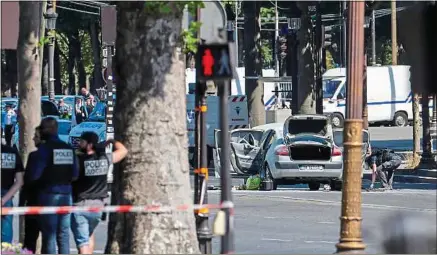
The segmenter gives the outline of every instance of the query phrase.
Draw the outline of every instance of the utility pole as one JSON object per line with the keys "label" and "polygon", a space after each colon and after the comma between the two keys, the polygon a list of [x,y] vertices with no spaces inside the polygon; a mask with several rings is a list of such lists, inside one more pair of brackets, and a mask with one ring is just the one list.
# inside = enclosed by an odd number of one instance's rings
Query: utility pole
{"label": "utility pole", "polygon": [[363,109],[362,113],[363,123],[363,128],[367,130],[368,130],[369,125],[368,124],[368,114],[367,95],[367,55],[368,54],[364,53],[364,61],[363,80]]}
{"label": "utility pole", "polygon": [[239,66],[239,44],[238,27],[238,1],[235,1],[235,39],[236,49],[235,53],[236,59],[236,68],[240,67]]}
{"label": "utility pole", "polygon": [[[279,35],[279,21],[278,8],[278,4],[277,0],[275,0],[275,46],[278,45]],[[275,56],[275,77],[279,77],[279,54],[274,54]],[[277,82],[275,82],[275,97],[276,105],[280,104],[279,103],[278,101],[279,91],[278,93],[279,87]]]}
{"label": "utility pole", "polygon": [[397,39],[397,23],[396,4],[396,0],[391,0],[391,11],[392,15],[391,24],[391,29],[392,49],[392,65],[397,65],[398,54]]}
{"label": "utility pole", "polygon": [[342,41],[343,45],[343,67],[346,67],[347,65],[347,29],[347,15],[346,11],[347,7],[347,1],[345,0],[343,0],[342,5],[343,26],[342,37],[343,37]]}
{"label": "utility pole", "polygon": [[321,13],[320,2],[316,2],[316,19],[315,36],[315,40],[316,48],[315,46],[316,66],[315,74],[316,78],[316,87],[315,85],[316,91],[316,114],[323,114],[323,95],[322,72],[322,55],[323,55],[322,51],[324,44],[324,29],[322,29],[322,18]]}
{"label": "utility pole", "polygon": [[376,27],[375,22],[376,24],[375,15],[375,11],[376,10],[372,9],[371,18],[371,34],[372,52],[372,60],[371,65],[374,66],[376,65]]}
{"label": "utility pole", "polygon": [[362,180],[361,176],[362,172],[362,132],[363,122],[362,118],[363,94],[363,90],[364,46],[364,24],[365,2],[351,1],[348,7],[348,46],[347,73],[348,81],[346,91],[346,119],[344,123],[344,169],[342,193],[341,225],[340,238],[337,248],[337,253],[350,253],[355,252],[360,253],[364,251],[365,247],[361,233],[361,205],[362,201],[361,194]]}
{"label": "utility pole", "polygon": [[58,16],[56,12],[56,0],[53,0],[51,4],[49,6],[47,12],[45,16],[47,21],[47,25],[49,37],[48,49],[49,65],[49,100],[54,101],[55,92],[54,83],[55,82],[54,75],[54,62],[55,40],[56,24],[56,20]]}

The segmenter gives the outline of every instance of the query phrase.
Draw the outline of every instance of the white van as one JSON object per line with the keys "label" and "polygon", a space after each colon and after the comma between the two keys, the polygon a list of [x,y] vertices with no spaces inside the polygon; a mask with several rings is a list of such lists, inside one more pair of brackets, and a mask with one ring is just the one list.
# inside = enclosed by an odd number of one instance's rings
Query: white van
{"label": "white van", "polygon": [[[409,66],[402,65],[391,66],[367,67],[367,93],[368,119],[369,123],[383,123],[388,122],[395,126],[406,126],[413,117],[412,110],[412,97]],[[346,92],[346,68],[335,68],[327,71],[323,76],[323,94],[324,100],[323,105],[324,113],[330,113],[332,116],[332,123],[334,127],[342,127],[345,118]]]}

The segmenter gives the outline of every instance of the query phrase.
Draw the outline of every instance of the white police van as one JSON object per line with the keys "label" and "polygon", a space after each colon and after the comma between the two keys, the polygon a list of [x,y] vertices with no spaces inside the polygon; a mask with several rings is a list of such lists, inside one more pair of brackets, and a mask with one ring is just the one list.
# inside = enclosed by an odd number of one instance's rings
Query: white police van
{"label": "white police van", "polygon": [[[410,66],[400,65],[395,66],[377,66],[367,67],[367,93],[368,119],[369,123],[390,123],[395,126],[407,126],[413,118],[412,109],[412,95],[410,79]],[[323,98],[324,96],[323,109],[324,113],[329,113],[332,117],[332,123],[334,127],[342,127],[345,119],[346,93],[347,82],[346,79],[346,68],[335,68],[329,70],[323,74]]]}

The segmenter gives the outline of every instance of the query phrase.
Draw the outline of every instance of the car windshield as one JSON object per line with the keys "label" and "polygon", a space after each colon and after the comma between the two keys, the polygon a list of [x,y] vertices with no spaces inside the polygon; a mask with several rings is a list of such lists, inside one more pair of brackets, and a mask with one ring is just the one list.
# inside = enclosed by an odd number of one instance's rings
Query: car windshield
{"label": "car windshield", "polygon": [[70,131],[71,127],[71,122],[67,121],[58,121],[58,134],[61,135],[68,135]]}
{"label": "car windshield", "polygon": [[106,104],[102,103],[103,102],[98,102],[89,116],[90,117],[86,120],[88,121],[99,122],[103,122],[105,121],[106,113]]}
{"label": "car windshield", "polygon": [[328,98],[328,99],[333,97],[338,87],[341,83],[341,80],[328,79],[324,79],[326,80],[323,80],[323,98]]}
{"label": "car windshield", "polygon": [[[337,145],[339,147],[343,147],[344,140],[343,137],[343,130],[338,130],[333,132],[334,136],[333,138],[335,145]],[[369,135],[368,133],[363,131],[363,143],[368,143],[369,141]]]}
{"label": "car windshield", "polygon": [[288,132],[289,134],[294,135],[305,133],[309,133],[318,134],[324,136],[326,135],[327,131],[327,120],[323,119],[291,119],[289,123]]}

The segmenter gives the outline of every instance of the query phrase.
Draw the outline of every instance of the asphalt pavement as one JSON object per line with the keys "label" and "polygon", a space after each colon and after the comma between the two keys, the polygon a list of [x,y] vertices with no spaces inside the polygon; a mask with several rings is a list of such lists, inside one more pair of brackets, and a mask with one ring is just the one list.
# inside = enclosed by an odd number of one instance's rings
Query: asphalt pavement
{"label": "asphalt pavement", "polygon": [[[341,201],[341,192],[320,190],[316,191],[309,191],[306,185],[280,186],[277,191],[255,191],[233,190],[233,197],[235,205],[235,239],[236,253],[249,254],[267,253],[272,254],[289,254],[293,253],[306,254],[322,254],[333,253],[339,237],[339,221]],[[382,252],[378,239],[382,236],[380,224],[384,219],[397,212],[411,213],[429,220],[430,225],[436,226],[436,202],[437,194],[436,185],[428,184],[412,184],[394,183],[394,191],[376,192],[369,192],[363,191],[363,204],[362,208],[363,222],[363,237],[367,248],[366,253],[374,254]],[[107,227],[107,221],[100,223],[96,231],[96,253],[102,254],[106,243]],[[210,203],[214,204],[219,202],[220,196],[220,190],[211,190],[209,194]],[[218,254],[220,250],[220,237],[214,237],[213,242],[213,253]],[[233,178],[233,186],[242,183],[242,179]],[[71,252],[76,253],[74,242],[71,237]],[[210,182],[217,185],[220,181],[212,177]],[[212,211],[211,225],[216,211]],[[15,224],[15,234],[17,238],[17,224]],[[364,188],[369,184],[365,180]]]}

